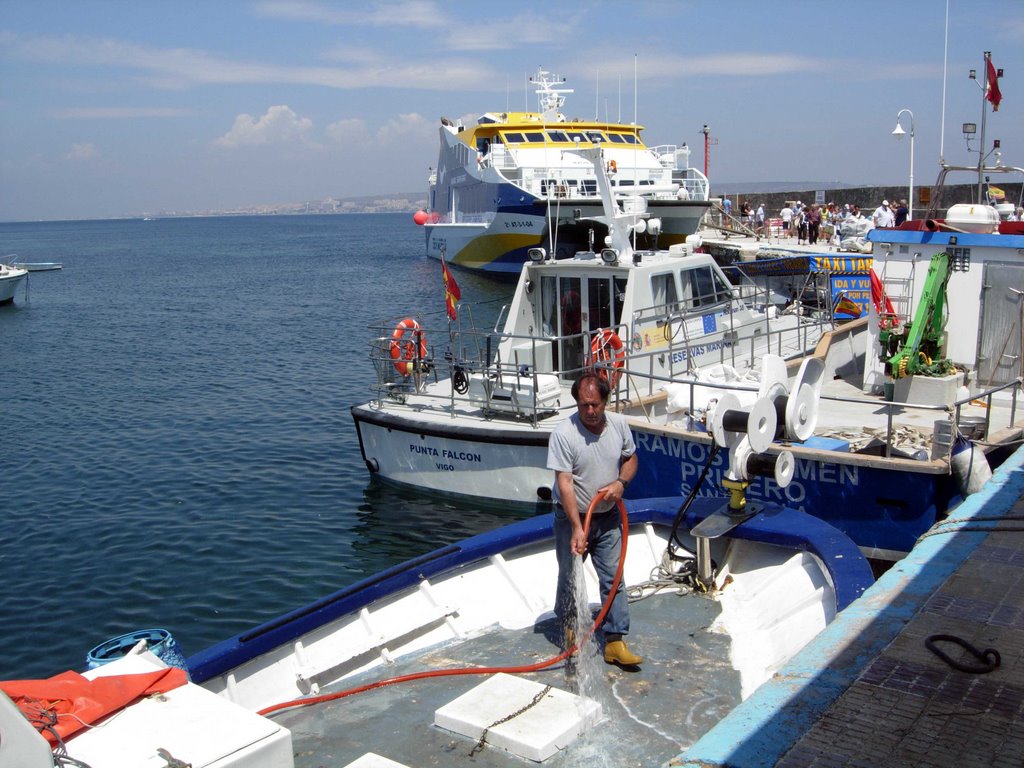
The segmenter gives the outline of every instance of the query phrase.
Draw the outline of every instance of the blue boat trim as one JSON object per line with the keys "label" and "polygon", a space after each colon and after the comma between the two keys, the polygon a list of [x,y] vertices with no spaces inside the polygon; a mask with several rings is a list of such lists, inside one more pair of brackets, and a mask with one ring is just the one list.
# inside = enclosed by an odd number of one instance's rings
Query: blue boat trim
{"label": "blue boat trim", "polygon": [[[687,768],[705,768],[746,765],[775,765],[838,698],[856,681],[872,659],[889,645],[903,627],[918,613],[930,597],[987,537],[989,532],[963,532],[925,538],[902,560],[894,566],[773,677],[672,763]],[[1020,448],[996,471],[983,490],[967,498],[946,520],[968,522],[979,513],[988,516],[1007,514],[1024,494],[1024,448]]]}
{"label": "blue boat trim", "polygon": [[[415,586],[421,581],[465,566],[506,550],[551,538],[553,514],[544,514],[472,537],[403,563],[212,646],[189,657],[186,663],[193,681],[200,683],[222,674],[295,639],[324,624],[357,611],[380,598]],[[818,555],[828,569],[835,585],[854,574],[851,589],[857,590],[861,580],[852,566],[857,559],[867,568],[856,546],[828,524],[795,511],[758,515],[733,531],[733,537],[789,545],[815,552],[829,553],[834,545],[838,556]],[[626,503],[631,524],[652,523],[670,527],[681,501],[674,498],[634,500]],[[696,499],[694,515],[709,514],[721,506],[721,499]]]}

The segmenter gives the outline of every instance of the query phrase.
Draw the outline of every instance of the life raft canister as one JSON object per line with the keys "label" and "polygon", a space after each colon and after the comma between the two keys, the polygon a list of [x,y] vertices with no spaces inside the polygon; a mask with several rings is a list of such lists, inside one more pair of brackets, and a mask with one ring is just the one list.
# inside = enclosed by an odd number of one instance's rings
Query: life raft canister
{"label": "life raft canister", "polygon": [[592,357],[595,363],[612,363],[613,369],[610,381],[608,377],[608,368],[598,368],[597,374],[608,381],[613,389],[617,387],[625,361],[625,349],[622,341],[615,331],[608,329],[599,329],[592,338],[591,349]]}
{"label": "life raft canister", "polygon": [[[419,324],[414,318],[404,318],[397,325],[392,335],[390,346],[390,355],[399,374],[404,375],[410,375],[415,370],[415,360],[425,360],[427,353],[427,346],[424,333],[421,329]],[[405,340],[406,332],[412,332],[414,340]],[[417,351],[417,338],[418,340],[418,354]]]}

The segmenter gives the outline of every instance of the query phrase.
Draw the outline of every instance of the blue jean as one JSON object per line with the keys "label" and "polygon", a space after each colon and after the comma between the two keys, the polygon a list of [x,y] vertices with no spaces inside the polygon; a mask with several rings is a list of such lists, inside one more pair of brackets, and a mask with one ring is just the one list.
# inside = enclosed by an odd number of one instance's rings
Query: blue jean
{"label": "blue jean", "polygon": [[[602,607],[609,592],[617,570],[621,551],[620,515],[616,508],[607,513],[592,516],[585,557],[590,554],[598,577]],[[573,558],[578,556],[571,550],[572,527],[561,507],[557,507],[554,516],[553,530],[555,535],[558,578],[556,591],[555,614],[564,627],[567,620],[574,620],[576,613],[575,599],[572,581]],[[629,630],[628,600],[621,582],[602,626],[605,634],[626,635]]]}

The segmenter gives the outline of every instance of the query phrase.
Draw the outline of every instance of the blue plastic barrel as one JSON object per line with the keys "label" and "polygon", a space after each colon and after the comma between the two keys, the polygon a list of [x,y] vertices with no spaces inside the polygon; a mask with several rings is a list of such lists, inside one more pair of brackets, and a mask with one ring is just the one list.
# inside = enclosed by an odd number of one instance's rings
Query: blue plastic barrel
{"label": "blue plastic barrel", "polygon": [[89,651],[86,658],[88,669],[93,669],[123,657],[143,639],[148,643],[148,650],[167,664],[188,671],[185,659],[171,633],[164,629],[155,628],[135,631],[108,640]]}

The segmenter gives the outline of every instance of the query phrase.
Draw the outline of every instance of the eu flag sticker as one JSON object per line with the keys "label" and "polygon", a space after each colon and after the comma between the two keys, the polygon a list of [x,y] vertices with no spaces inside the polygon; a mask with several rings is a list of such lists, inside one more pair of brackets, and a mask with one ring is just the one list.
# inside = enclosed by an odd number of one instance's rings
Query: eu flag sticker
{"label": "eu flag sticker", "polygon": [[703,317],[703,328],[705,334],[713,333],[717,331],[716,314],[709,314],[704,316]]}

